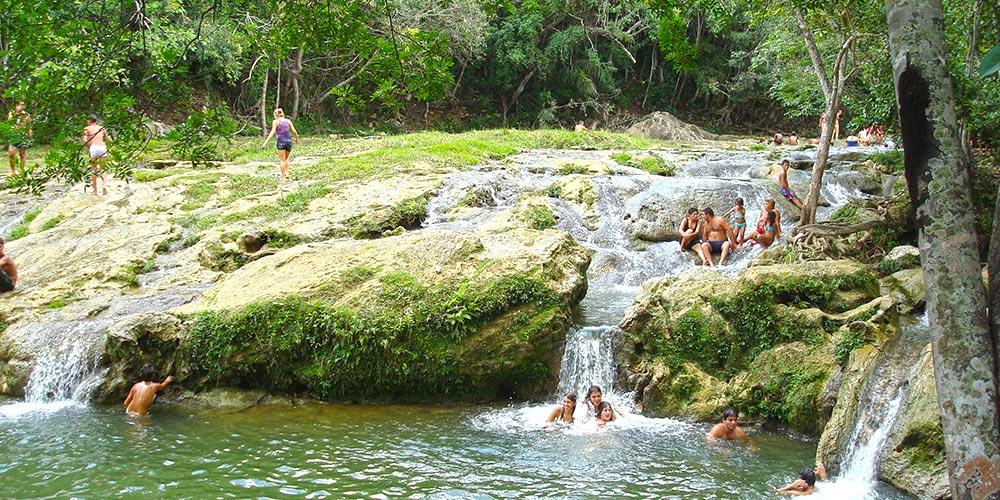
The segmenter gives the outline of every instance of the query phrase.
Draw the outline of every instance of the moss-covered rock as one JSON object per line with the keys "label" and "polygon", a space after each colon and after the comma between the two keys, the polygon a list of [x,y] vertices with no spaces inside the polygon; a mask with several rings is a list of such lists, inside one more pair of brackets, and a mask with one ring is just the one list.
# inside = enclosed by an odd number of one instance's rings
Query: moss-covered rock
{"label": "moss-covered rock", "polygon": [[652,415],[682,415],[715,419],[724,407],[734,404],[750,416],[783,424],[803,432],[817,434],[825,419],[821,394],[828,380],[839,367],[832,343],[832,333],[846,323],[884,318],[880,311],[891,306],[878,301],[878,282],[872,273],[859,263],[836,261],[754,267],[738,278],[728,278],[710,270],[695,269],[675,279],[652,280],[646,284],[620,325],[626,334],[622,344],[621,361],[625,368],[625,382],[637,391],[645,412]]}

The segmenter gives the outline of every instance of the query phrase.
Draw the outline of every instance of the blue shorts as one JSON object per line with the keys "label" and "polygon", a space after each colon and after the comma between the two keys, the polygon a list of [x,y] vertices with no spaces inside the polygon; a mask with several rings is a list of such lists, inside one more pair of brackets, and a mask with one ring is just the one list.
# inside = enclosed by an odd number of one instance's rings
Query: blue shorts
{"label": "blue shorts", "polygon": [[790,201],[794,201],[797,197],[794,192],[787,188],[780,188],[779,190],[780,194]]}
{"label": "blue shorts", "polygon": [[291,151],[293,143],[290,141],[277,141],[276,144],[276,149],[279,150]]}

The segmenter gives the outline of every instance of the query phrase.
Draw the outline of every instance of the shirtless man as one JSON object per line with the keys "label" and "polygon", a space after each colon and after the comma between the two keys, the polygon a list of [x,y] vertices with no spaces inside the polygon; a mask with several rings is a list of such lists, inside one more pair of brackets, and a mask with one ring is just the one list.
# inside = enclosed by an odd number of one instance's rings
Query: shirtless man
{"label": "shirtless man", "polygon": [[716,217],[712,208],[705,208],[702,212],[704,216],[702,227],[702,247],[704,266],[713,267],[711,256],[713,252],[721,252],[721,256],[718,265],[723,266],[731,250],[736,247],[735,234],[727,221],[720,217]]}
{"label": "shirtless man", "polygon": [[17,268],[12,258],[4,253],[4,240],[0,237],[0,293],[9,292],[15,289],[18,278]]}
{"label": "shirtless man", "polygon": [[788,177],[787,173],[790,166],[788,159],[782,161],[781,166],[782,170],[779,174],[778,178],[779,190],[780,194],[797,206],[800,210],[803,209],[803,203],[791,189],[788,183]]}
{"label": "shirtless man", "polygon": [[701,223],[698,210],[693,207],[688,210],[687,216],[682,221],[678,230],[681,235],[679,251],[692,250],[702,259],[703,265],[706,259],[700,244]]}
{"label": "shirtless man", "polygon": [[103,194],[107,195],[106,180],[101,165],[107,157],[107,151],[106,140],[108,140],[107,132],[105,128],[97,123],[97,116],[91,115],[87,120],[87,126],[83,129],[82,138],[84,146],[88,149],[90,160],[90,170],[92,181],[93,192],[95,196],[98,194],[97,187],[97,180],[99,176],[102,181]]}
{"label": "shirtless man", "polygon": [[173,380],[173,376],[167,376],[165,380],[161,383],[157,383],[152,380],[156,377],[155,371],[150,364],[145,364],[140,370],[139,374],[140,382],[134,384],[124,402],[127,413],[145,416],[155,400],[158,392],[170,385]]}
{"label": "shirtless man", "polygon": [[24,105],[23,101],[18,101],[13,111],[8,113],[8,121],[12,121],[14,137],[11,144],[8,145],[8,151],[11,173],[12,176],[16,174],[16,167],[18,164],[18,154],[20,159],[20,165],[22,169],[26,168],[27,162],[27,151],[34,134],[31,125],[31,115],[24,111]]}
{"label": "shirtless man", "polygon": [[717,440],[737,440],[746,442],[750,441],[749,437],[738,425],[738,414],[736,410],[730,407],[723,412],[723,417],[721,422],[714,425],[710,431],[706,434],[706,438],[709,442],[713,442]]}

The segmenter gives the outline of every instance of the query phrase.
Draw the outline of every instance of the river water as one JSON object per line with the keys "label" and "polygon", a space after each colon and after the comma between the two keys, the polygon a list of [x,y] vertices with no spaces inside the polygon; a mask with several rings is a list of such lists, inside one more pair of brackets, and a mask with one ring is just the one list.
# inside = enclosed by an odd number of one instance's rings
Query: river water
{"label": "river water", "polygon": [[[684,166],[678,179],[654,178],[612,165],[605,152],[540,152],[515,157],[508,165],[488,165],[454,177],[431,203],[427,227],[474,230],[513,205],[523,193],[547,187],[557,175],[554,165],[539,167],[547,158],[579,155],[584,161],[596,157],[614,169],[614,175],[594,176],[596,217],[583,215],[578,207],[560,200],[552,201],[561,228],[593,252],[588,294],[576,313],[577,325],[568,333],[559,391],[583,393],[588,385],[599,384],[624,415],[609,428],[600,430],[577,409],[577,422],[570,427],[545,426],[544,419],[561,397],[554,393],[550,401],[488,406],[376,406],[325,404],[256,406],[244,409],[202,409],[160,402],[146,419],[125,417],[121,408],[86,404],[82,383],[24,401],[0,400],[0,497],[45,497],[164,496],[442,498],[573,497],[766,498],[814,461],[815,443],[785,434],[753,429],[754,448],[730,444],[708,445],[703,438],[710,424],[647,418],[629,411],[629,395],[615,392],[611,347],[619,320],[644,281],[657,276],[674,275],[696,266],[692,256],[679,253],[676,242],[631,244],[629,216],[647,199],[672,200],[680,190],[693,189],[747,199],[749,219],[768,192],[767,181],[754,174],[766,160],[753,154],[727,153],[727,162],[704,159]],[[486,209],[457,219],[448,214],[471,187],[486,192]],[[899,497],[867,476],[852,494],[873,498]],[[743,250],[720,273],[738,274],[758,250]],[[59,366],[89,366],[82,354],[77,361],[60,359]],[[837,496],[837,482],[820,491]],[[88,380],[86,369],[69,375]],[[51,370],[45,368],[32,375],[39,380]]]}

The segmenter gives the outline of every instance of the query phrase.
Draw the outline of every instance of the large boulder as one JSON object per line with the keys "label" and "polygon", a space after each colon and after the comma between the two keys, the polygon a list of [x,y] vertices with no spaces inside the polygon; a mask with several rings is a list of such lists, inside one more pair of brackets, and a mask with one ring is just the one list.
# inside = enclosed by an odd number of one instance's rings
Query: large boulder
{"label": "large boulder", "polygon": [[565,331],[571,323],[571,307],[585,295],[589,253],[565,233],[555,230],[510,229],[475,233],[425,230],[373,240],[343,240],[300,245],[249,263],[226,275],[196,301],[175,309],[168,318],[146,316],[117,325],[108,341],[109,385],[101,391],[103,399],[114,400],[126,387],[122,382],[143,362],[155,362],[174,371],[183,387],[198,391],[227,386],[328,399],[377,400],[491,400],[497,398],[542,396],[555,388]]}
{"label": "large boulder", "polygon": [[666,111],[658,111],[650,114],[627,129],[626,133],[645,137],[653,139],[683,141],[713,140],[716,136],[694,125],[686,123]]}
{"label": "large boulder", "polygon": [[635,391],[645,413],[656,416],[675,415],[714,420],[725,406],[735,405],[750,416],[784,424],[802,432],[818,434],[825,418],[822,394],[829,380],[836,374],[838,365],[832,345],[835,331],[852,322],[883,322],[893,302],[879,300],[877,280],[864,266],[847,261],[833,261],[751,267],[738,278],[727,277],[710,270],[695,269],[675,278],[656,279],[646,283],[619,326],[625,331],[619,355],[621,383]]}

